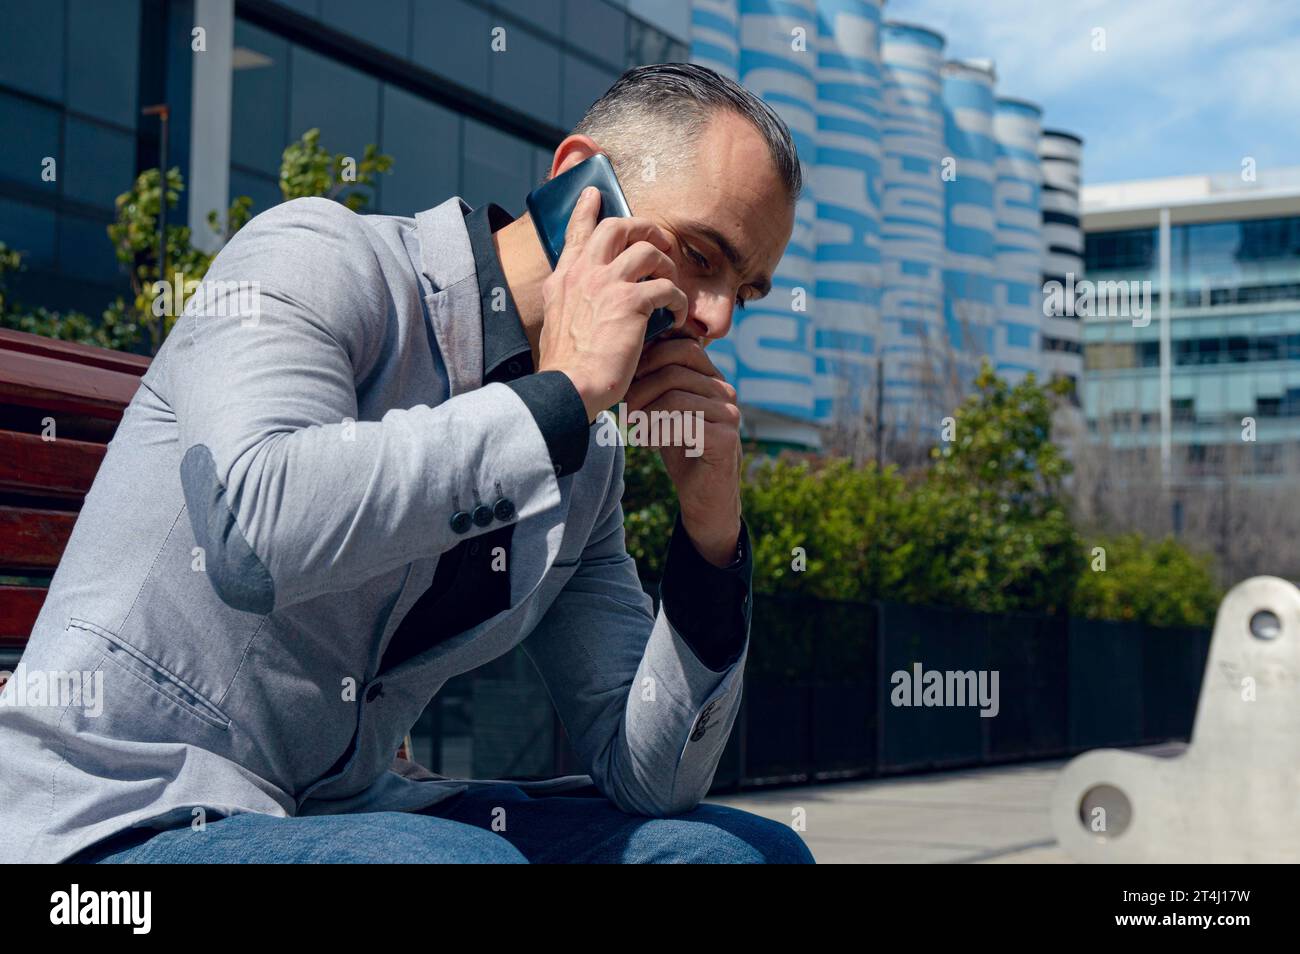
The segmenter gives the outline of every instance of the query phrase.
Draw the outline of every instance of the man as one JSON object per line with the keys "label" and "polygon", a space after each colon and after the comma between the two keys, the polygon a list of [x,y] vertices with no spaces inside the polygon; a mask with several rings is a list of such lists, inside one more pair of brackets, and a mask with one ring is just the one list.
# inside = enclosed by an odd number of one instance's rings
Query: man
{"label": "man", "polygon": [[[791,232],[800,168],[787,129],[757,98],[706,69],[676,63],[627,72],[554,151],[552,177],[601,150],[615,163],[637,218],[596,221],[595,191],[579,202],[553,275],[527,216],[513,221],[495,205],[471,211],[456,197],[412,219],[357,215],[326,199],[291,201],[252,220],[215,259],[205,292],[177,323],[127,411],[84,506],[23,660],[28,669],[103,675],[101,705],[1,707],[0,860],[215,861],[811,861],[789,827],[720,806],[701,806],[736,714],[749,631],[749,542],[740,514],[738,408],[704,347],[729,331],[733,306],[764,295]],[[537,666],[587,775],[518,785],[445,780],[393,754],[442,683],[521,645]],[[661,453],[681,501],[655,617],[623,543],[621,449],[597,438],[601,410],[625,399],[629,408],[698,413],[704,422],[699,456],[668,446]],[[642,352],[649,313],[671,308],[676,326]]]}

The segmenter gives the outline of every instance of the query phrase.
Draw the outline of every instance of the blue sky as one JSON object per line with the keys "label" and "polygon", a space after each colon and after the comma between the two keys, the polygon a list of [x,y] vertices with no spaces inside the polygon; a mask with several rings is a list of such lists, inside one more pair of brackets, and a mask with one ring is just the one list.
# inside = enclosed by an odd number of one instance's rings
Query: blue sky
{"label": "blue sky", "polygon": [[[1044,125],[1073,131],[1085,138],[1084,183],[1216,172],[1239,173],[1243,157],[1254,157],[1258,167],[1300,166],[1300,2],[1291,0],[891,0],[884,6],[884,18],[919,23],[945,34],[949,58],[991,58],[996,62],[999,94],[1030,99],[1045,108]],[[1105,52],[1092,50],[1094,28],[1105,29]]]}

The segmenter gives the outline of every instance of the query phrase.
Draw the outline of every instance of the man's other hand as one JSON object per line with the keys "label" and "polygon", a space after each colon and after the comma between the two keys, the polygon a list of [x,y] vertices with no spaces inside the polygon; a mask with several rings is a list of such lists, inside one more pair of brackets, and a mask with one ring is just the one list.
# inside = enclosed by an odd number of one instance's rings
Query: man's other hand
{"label": "man's other hand", "polygon": [[677,490],[685,530],[702,557],[720,567],[735,561],[741,514],[739,481],[742,458],[739,428],[741,418],[735,389],[727,383],[696,338],[675,337],[657,339],[645,348],[626,398],[629,411],[679,411],[685,414],[701,413],[704,422],[702,434],[697,434],[699,456],[688,456],[686,446],[663,446],[659,448],[665,467]]}

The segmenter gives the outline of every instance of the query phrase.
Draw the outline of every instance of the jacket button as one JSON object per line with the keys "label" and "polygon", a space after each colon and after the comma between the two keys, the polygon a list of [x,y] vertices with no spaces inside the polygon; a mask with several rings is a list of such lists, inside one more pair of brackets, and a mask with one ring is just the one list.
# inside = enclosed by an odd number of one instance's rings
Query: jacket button
{"label": "jacket button", "polygon": [[501,497],[495,502],[493,510],[496,519],[503,522],[507,522],[513,519],[516,513],[515,506],[512,500],[506,497]]}
{"label": "jacket button", "polygon": [[469,530],[472,524],[471,516],[468,512],[462,511],[458,511],[451,517],[450,524],[453,531],[458,534],[464,534]]}
{"label": "jacket button", "polygon": [[382,694],[383,688],[382,681],[371,685],[368,689],[366,695],[366,702],[373,702]]}
{"label": "jacket button", "polygon": [[486,527],[493,521],[493,510],[482,503],[474,509],[472,517],[473,523],[480,527]]}

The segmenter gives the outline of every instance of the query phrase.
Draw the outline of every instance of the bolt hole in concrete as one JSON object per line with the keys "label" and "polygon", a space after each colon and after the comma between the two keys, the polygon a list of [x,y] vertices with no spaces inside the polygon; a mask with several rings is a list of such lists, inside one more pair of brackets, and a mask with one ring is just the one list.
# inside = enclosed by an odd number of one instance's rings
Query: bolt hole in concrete
{"label": "bolt hole in concrete", "polygon": [[1108,840],[1118,837],[1129,827],[1132,816],[1132,809],[1128,797],[1118,788],[1107,783],[1091,787],[1083,796],[1079,806],[1080,821],[1087,830],[1097,836],[1099,840]]}
{"label": "bolt hole in concrete", "polygon": [[1265,640],[1277,639],[1281,634],[1281,622],[1277,615],[1268,610],[1260,610],[1252,616],[1249,624],[1251,633],[1257,638]]}

